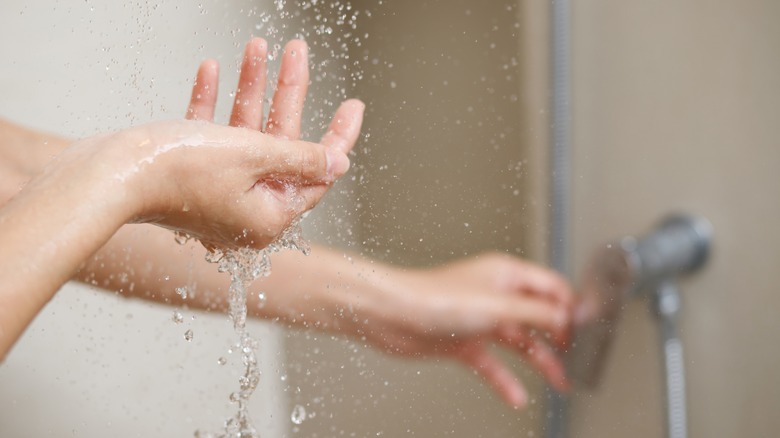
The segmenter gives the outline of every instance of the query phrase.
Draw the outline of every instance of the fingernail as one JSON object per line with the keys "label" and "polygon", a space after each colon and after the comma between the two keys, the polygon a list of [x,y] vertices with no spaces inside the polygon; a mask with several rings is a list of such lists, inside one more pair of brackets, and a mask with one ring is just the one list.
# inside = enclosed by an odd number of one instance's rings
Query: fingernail
{"label": "fingernail", "polygon": [[518,410],[524,409],[528,403],[527,395],[523,392],[518,392],[512,396],[512,400],[511,403],[512,407]]}
{"label": "fingernail", "polygon": [[267,50],[267,43],[265,39],[258,37],[256,37],[252,39],[260,50],[265,51]]}
{"label": "fingernail", "polygon": [[285,48],[284,59],[285,57],[285,63],[293,61],[290,68],[285,68],[281,70],[280,82],[287,84],[296,84],[300,82],[308,82],[308,50],[305,44],[299,47],[292,46],[290,43]]}
{"label": "fingernail", "polygon": [[346,173],[350,166],[349,158],[344,154],[329,147],[326,152],[327,166],[327,174],[331,177],[338,177]]}
{"label": "fingernail", "polygon": [[365,110],[366,105],[365,104],[365,103],[357,99],[352,99],[353,105],[354,105],[362,111]]}
{"label": "fingernail", "polygon": [[568,318],[569,320],[568,314],[569,313],[564,310],[561,310],[557,311],[554,317],[554,323],[557,329],[558,328],[564,328],[567,324]]}
{"label": "fingernail", "polygon": [[571,392],[572,388],[571,384],[565,376],[564,376],[559,384],[559,391],[563,393],[567,393]]}
{"label": "fingernail", "polygon": [[216,73],[219,69],[219,65],[217,61],[213,60],[207,60],[206,68],[212,72],[212,73]]}

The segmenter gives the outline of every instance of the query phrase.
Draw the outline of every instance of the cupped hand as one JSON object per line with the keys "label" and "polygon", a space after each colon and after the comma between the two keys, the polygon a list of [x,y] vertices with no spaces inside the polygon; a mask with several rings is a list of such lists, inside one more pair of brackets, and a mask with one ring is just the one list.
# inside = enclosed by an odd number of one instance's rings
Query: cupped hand
{"label": "cupped hand", "polygon": [[315,205],[327,191],[333,181],[347,170],[349,161],[346,155],[353,147],[359,135],[364,105],[356,100],[348,100],[339,107],[328,130],[318,144],[299,141],[304,100],[308,84],[308,50],[304,42],[295,40],[287,44],[267,122],[263,124],[263,103],[266,85],[267,43],[256,37],[247,44],[229,127],[212,124],[218,89],[218,64],[212,60],[203,61],[198,71],[185,121],[157,123],[107,136],[92,138],[78,142],[59,156],[59,161],[78,156],[88,162],[118,163],[113,167],[105,165],[117,180],[132,182],[130,191],[139,207],[131,213],[136,222],[151,222],[192,235],[209,247],[266,246],[288,226],[294,218]]}
{"label": "cupped hand", "polygon": [[564,391],[569,387],[556,349],[566,348],[574,298],[567,283],[554,272],[507,255],[491,253],[430,269],[407,272],[388,277],[395,292],[380,307],[379,318],[369,319],[371,324],[357,329],[373,344],[391,353],[417,357],[437,355],[449,356],[462,362],[481,375],[508,404],[520,408],[527,403],[527,392],[508,366],[490,348],[494,343],[515,352],[537,369],[554,388]]}
{"label": "cupped hand", "polygon": [[[230,119],[230,126],[259,130],[274,137],[287,140],[298,140],[301,135],[301,121],[305,99],[309,83],[308,48],[304,41],[292,40],[286,44],[282,58],[278,79],[267,118],[264,122],[264,101],[266,92],[268,48],[267,42],[261,38],[253,38],[246,45]],[[351,151],[358,139],[362,122],[365,105],[357,99],[348,99],[339,106],[326,132],[319,143],[333,153],[347,154]],[[219,66],[215,60],[206,60],[199,67],[186,115],[187,119],[212,121],[214,117],[218,88]],[[328,184],[312,184],[301,188],[301,195],[307,198],[320,198],[328,188]]]}
{"label": "cupped hand", "polygon": [[221,247],[250,246],[260,248],[269,244],[300,213],[314,207],[325,190],[311,191],[309,187],[325,187],[346,171],[349,165],[346,155],[324,145],[299,141],[284,140],[249,129],[220,126],[206,122],[181,120],[154,123],[110,134],[77,141],[56,157],[48,167],[50,174],[67,174],[71,181],[77,182],[85,178],[96,188],[89,190],[105,192],[105,197],[124,211],[126,221],[154,223],[184,232],[200,239],[204,244]]}
{"label": "cupped hand", "polygon": [[[148,211],[159,216],[158,224],[184,231],[198,238],[207,246],[229,246],[244,245],[263,247],[288,226],[294,218],[315,205],[325,193],[334,179],[346,171],[349,164],[346,154],[354,147],[359,135],[364,107],[361,101],[348,100],[339,107],[328,130],[318,144],[300,142],[301,120],[308,83],[308,48],[303,41],[293,40],[286,46],[267,122],[263,124],[263,110],[267,73],[267,44],[262,38],[254,38],[246,46],[239,82],[230,118],[230,127],[243,128],[232,135],[260,136],[268,143],[265,148],[238,148],[233,155],[221,149],[222,156],[205,160],[195,156],[176,157],[176,189],[161,203],[149,205]],[[211,130],[227,129],[212,124],[217,99],[219,68],[215,60],[206,60],[199,66],[186,118],[203,122]],[[182,142],[205,144],[200,136],[190,137],[180,131],[166,148],[176,148]],[[230,191],[225,194],[226,181],[235,181]]]}

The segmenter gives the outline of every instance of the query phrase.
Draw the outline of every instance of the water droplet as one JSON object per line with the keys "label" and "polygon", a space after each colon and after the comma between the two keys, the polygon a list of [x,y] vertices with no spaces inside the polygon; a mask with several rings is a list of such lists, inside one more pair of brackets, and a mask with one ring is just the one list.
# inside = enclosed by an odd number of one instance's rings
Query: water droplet
{"label": "water droplet", "polygon": [[177,324],[179,324],[183,322],[183,316],[180,312],[175,310],[173,313],[172,317],[172,321]]}
{"label": "water droplet", "polygon": [[187,299],[188,297],[188,288],[186,287],[177,287],[176,289],[175,287],[175,292],[183,299]]}
{"label": "water droplet", "polygon": [[224,357],[219,357],[217,361],[218,365],[225,365],[227,363],[227,359]]}
{"label": "water droplet", "polygon": [[193,331],[190,329],[188,329],[184,334],[184,339],[189,342],[190,341],[192,341],[193,337]]}
{"label": "water droplet", "polygon": [[292,411],[291,416],[291,420],[294,424],[299,425],[303,423],[306,417],[306,413],[305,408],[301,405],[295,405]]}
{"label": "water droplet", "polygon": [[218,249],[213,249],[215,250],[207,252],[205,257],[206,261],[210,263],[218,263],[223,259],[224,255],[222,251]]}
{"label": "water droplet", "polygon": [[174,232],[175,240],[178,244],[183,245],[187,243],[187,241],[191,239],[191,236],[186,233],[180,231],[176,231]]}
{"label": "water droplet", "polygon": [[258,298],[258,302],[257,306],[258,308],[262,308],[265,306],[267,299],[266,295],[263,291],[259,292],[257,298]]}

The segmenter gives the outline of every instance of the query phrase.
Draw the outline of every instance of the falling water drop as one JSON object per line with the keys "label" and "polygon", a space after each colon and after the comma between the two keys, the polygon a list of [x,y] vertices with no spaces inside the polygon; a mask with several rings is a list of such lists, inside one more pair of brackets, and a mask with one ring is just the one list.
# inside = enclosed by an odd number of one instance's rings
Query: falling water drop
{"label": "falling water drop", "polygon": [[191,238],[192,237],[188,234],[180,231],[175,231],[174,234],[175,241],[180,245],[185,245]]}
{"label": "falling water drop", "polygon": [[292,411],[291,416],[291,420],[294,424],[299,425],[303,423],[306,417],[306,413],[305,408],[301,405],[295,405]]}
{"label": "falling water drop", "polygon": [[177,287],[176,289],[175,287],[175,292],[183,299],[187,299],[188,297],[188,288],[186,287]]}
{"label": "falling water drop", "polygon": [[258,308],[262,308],[265,306],[267,299],[266,295],[263,291],[259,292],[257,298],[258,298],[258,302],[257,306]]}

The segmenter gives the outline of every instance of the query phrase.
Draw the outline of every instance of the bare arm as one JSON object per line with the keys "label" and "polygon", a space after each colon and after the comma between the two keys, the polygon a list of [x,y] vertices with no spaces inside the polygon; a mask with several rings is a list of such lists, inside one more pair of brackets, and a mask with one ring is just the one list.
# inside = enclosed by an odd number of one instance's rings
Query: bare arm
{"label": "bare arm", "polygon": [[[241,246],[265,247],[288,226],[295,216],[313,207],[333,180],[345,172],[348,165],[346,156],[323,145],[283,140],[251,130],[219,126],[204,122],[177,121],[151,124],[107,135],[97,136],[75,142],[62,152],[18,194],[0,209],[0,358],[4,356],[32,319],[64,282],[73,276],[81,263],[106,243],[122,225],[131,222],[150,222],[189,233],[214,246],[226,248]],[[277,186],[296,193],[295,197],[280,195]]]}
{"label": "bare arm", "polygon": [[[562,367],[552,347],[565,345],[573,297],[567,284],[552,272],[505,255],[487,254],[432,269],[407,270],[315,246],[308,257],[291,251],[273,254],[273,275],[259,281],[253,288],[266,292],[266,302],[261,306],[255,293],[249,296],[248,310],[256,316],[289,324],[342,333],[365,339],[385,351],[415,357],[442,355],[459,360],[483,376],[501,397],[513,406],[523,406],[528,399],[521,384],[506,366],[487,347],[498,344],[517,352],[559,389],[567,387]],[[204,250],[195,241],[179,246],[169,231],[146,225],[129,225],[122,228],[79,273],[81,280],[131,296],[136,296],[172,304],[221,311],[226,308],[227,278],[204,260]],[[274,116],[263,126],[262,101],[265,85],[265,42],[254,39],[247,47],[231,123],[289,138],[298,138],[300,119],[290,115],[300,114],[308,80],[304,62],[307,56],[289,57],[291,50],[306,50],[297,43],[286,49],[279,85],[286,104],[275,103]],[[216,64],[208,60],[199,69],[187,118],[212,120],[217,86]],[[357,138],[358,119],[345,118],[330,128],[328,137],[349,149]],[[194,284],[196,293],[183,300],[175,288]]]}
{"label": "bare arm", "polygon": [[20,190],[23,185],[42,170],[52,159],[70,144],[70,140],[52,134],[40,132],[20,126],[0,118],[0,170],[0,205],[3,204]]}
{"label": "bare arm", "polygon": [[[386,352],[412,357],[449,356],[472,368],[483,377],[508,404],[520,407],[526,404],[527,396],[521,384],[506,365],[488,349],[491,344],[497,344],[514,351],[539,370],[550,383],[562,391],[568,387],[562,366],[552,346],[565,347],[572,302],[572,296],[566,283],[550,271],[502,254],[487,254],[431,269],[403,269],[314,245],[309,256],[290,251],[274,254],[272,275],[257,281],[251,290],[265,292],[265,302],[260,302],[256,292],[248,296],[248,310],[254,316],[290,325],[349,335],[367,341]],[[227,276],[205,261],[203,248],[195,242],[178,246],[170,232],[147,226],[126,226],[101,252],[87,271],[104,288],[171,304],[218,311],[226,310]],[[196,292],[184,300],[175,288],[193,285]]]}

